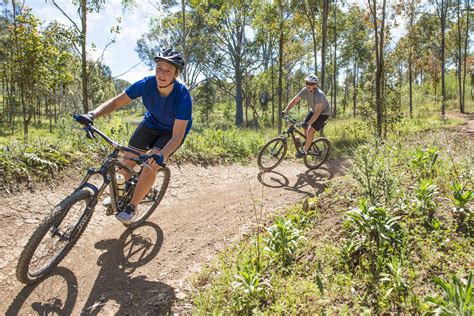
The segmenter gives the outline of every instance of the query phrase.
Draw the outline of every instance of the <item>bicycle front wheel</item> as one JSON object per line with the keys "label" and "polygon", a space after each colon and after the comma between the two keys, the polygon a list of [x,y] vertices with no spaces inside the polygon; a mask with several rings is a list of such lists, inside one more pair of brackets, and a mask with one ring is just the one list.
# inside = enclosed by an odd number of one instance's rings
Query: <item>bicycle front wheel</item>
{"label": "bicycle front wheel", "polygon": [[318,138],[314,140],[309,148],[304,160],[305,165],[310,169],[315,169],[319,167],[328,159],[331,147],[329,140],[325,138]]}
{"label": "bicycle front wheel", "polygon": [[154,184],[148,193],[142,201],[138,205],[135,210],[135,214],[130,224],[123,224],[127,227],[132,229],[139,226],[149,218],[149,217],[161,202],[165,194],[169,184],[170,178],[170,169],[167,167],[158,170]]}
{"label": "bicycle front wheel", "polygon": [[40,280],[50,273],[60,262],[66,255],[76,242],[84,230],[91,216],[82,217],[88,208],[91,197],[91,192],[87,190],[82,189],[74,192],[57,205],[49,216],[36,229],[33,233],[20,256],[16,272],[17,278],[21,283],[31,284]]}
{"label": "bicycle front wheel", "polygon": [[269,171],[273,169],[279,165],[283,159],[286,153],[287,149],[287,141],[285,137],[276,137],[268,142],[261,150],[258,156],[258,167],[264,171]]}

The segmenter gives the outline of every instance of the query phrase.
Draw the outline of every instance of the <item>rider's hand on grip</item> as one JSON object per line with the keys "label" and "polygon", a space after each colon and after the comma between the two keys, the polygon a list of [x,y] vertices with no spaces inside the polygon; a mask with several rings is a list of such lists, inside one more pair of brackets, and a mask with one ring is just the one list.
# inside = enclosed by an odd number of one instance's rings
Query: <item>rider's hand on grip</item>
{"label": "rider's hand on grip", "polygon": [[93,125],[93,115],[89,113],[85,114],[74,114],[74,119],[81,124],[86,126]]}
{"label": "rider's hand on grip", "polygon": [[308,127],[308,123],[303,123],[302,126],[303,128],[307,128]]}
{"label": "rider's hand on grip", "polygon": [[149,158],[152,158],[157,164],[162,165],[164,164],[164,158],[162,154],[153,154],[149,156],[151,157]]}
{"label": "rider's hand on grip", "polygon": [[281,113],[280,111],[280,116],[283,117],[287,115],[287,112],[286,111],[282,111]]}

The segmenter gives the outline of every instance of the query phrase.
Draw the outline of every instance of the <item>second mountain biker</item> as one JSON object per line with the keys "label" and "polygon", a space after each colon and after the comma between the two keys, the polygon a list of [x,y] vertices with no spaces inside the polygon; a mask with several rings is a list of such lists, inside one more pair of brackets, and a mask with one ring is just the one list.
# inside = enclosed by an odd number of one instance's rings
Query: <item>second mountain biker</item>
{"label": "second mountain biker", "polygon": [[310,110],[304,122],[306,141],[304,147],[304,149],[296,154],[297,159],[303,157],[307,152],[313,140],[315,131],[318,131],[323,128],[330,115],[330,105],[323,91],[318,88],[319,80],[316,75],[310,74],[305,79],[306,86],[291,100],[285,109],[281,114],[287,114],[289,110],[295,106],[302,98],[306,100]]}

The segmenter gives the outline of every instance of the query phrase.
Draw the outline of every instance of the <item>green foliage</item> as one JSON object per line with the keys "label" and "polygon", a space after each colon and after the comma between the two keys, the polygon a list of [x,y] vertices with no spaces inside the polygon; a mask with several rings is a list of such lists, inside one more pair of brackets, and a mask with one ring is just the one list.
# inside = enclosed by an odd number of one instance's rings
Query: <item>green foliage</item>
{"label": "green foliage", "polygon": [[350,174],[357,182],[361,187],[363,191],[363,195],[369,199],[370,204],[375,205],[383,202],[386,206],[390,204],[396,187],[396,179],[392,176],[391,165],[392,163],[390,155],[382,145],[377,143],[371,143],[365,145],[359,146],[354,152],[355,157],[353,166],[350,170]]}
{"label": "green foliage", "polygon": [[430,222],[433,218],[437,207],[438,206],[434,199],[438,195],[437,186],[433,184],[431,179],[421,179],[421,180],[415,190],[415,198],[416,196],[415,204],[416,210],[419,215],[426,216]]}
{"label": "green foliage", "polygon": [[433,178],[435,171],[435,165],[438,159],[439,153],[438,149],[434,147],[426,149],[416,148],[414,153],[414,157],[411,161],[411,164],[416,173],[418,177],[423,178]]}
{"label": "green foliage", "polygon": [[245,266],[245,269],[236,274],[232,283],[233,293],[233,312],[248,314],[255,312],[259,309],[262,300],[265,296],[265,289],[269,286],[267,281],[261,277],[260,273],[257,272],[256,269],[250,266]]}
{"label": "green foliage", "polygon": [[434,282],[443,290],[444,294],[442,298],[429,296],[426,300],[431,303],[436,307],[432,312],[436,315],[464,315],[468,316],[474,314],[474,302],[472,301],[473,291],[473,273],[470,271],[467,282],[461,281],[457,276],[453,275],[451,281],[452,282],[446,281],[438,277],[433,278]]}
{"label": "green foliage", "polygon": [[380,282],[385,286],[386,290],[384,296],[392,301],[392,303],[400,308],[406,300],[409,293],[409,286],[407,278],[407,268],[399,258],[393,257],[387,265],[388,269],[388,272],[380,274]]}
{"label": "green foliage", "polygon": [[362,257],[366,256],[370,262],[370,272],[375,273],[381,272],[381,265],[386,257],[391,254],[398,253],[403,242],[403,233],[400,224],[400,217],[391,215],[387,209],[382,207],[369,206],[367,200],[359,200],[359,207],[352,209],[346,213],[346,219],[344,223],[350,234],[350,238],[348,239],[345,251],[348,263],[352,265],[360,263]]}
{"label": "green foliage", "polygon": [[55,174],[69,164],[71,157],[70,153],[62,152],[59,145],[52,144],[41,139],[37,139],[31,144],[24,141],[12,141],[9,146],[4,147],[0,154],[0,175],[4,183],[4,187],[8,183],[12,184],[18,181],[22,181],[45,180],[50,181]]}
{"label": "green foliage", "polygon": [[269,235],[265,238],[266,246],[264,250],[268,252],[271,259],[269,263],[283,266],[284,271],[294,260],[300,243],[305,240],[298,229],[296,229],[290,220],[278,219],[275,224],[267,229]]}
{"label": "green foliage", "polygon": [[469,220],[474,217],[474,212],[468,206],[469,202],[474,199],[474,195],[472,191],[466,188],[457,180],[451,184],[452,194],[451,198],[455,204],[455,206],[453,209],[454,216],[457,218],[459,223],[463,223],[466,219]]}
{"label": "green foliage", "polygon": [[261,134],[256,131],[240,129],[218,130],[212,128],[208,128],[199,133],[190,133],[181,149],[173,156],[173,160],[180,162],[187,162],[207,164],[220,163],[236,163],[234,162],[244,163],[248,162],[250,158],[255,156],[263,145],[265,140]]}

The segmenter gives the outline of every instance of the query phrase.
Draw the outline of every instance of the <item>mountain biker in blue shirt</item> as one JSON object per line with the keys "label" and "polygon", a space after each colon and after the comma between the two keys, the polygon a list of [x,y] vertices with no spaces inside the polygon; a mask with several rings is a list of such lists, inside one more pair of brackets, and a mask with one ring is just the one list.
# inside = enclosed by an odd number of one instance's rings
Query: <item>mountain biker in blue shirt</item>
{"label": "mountain biker in blue shirt", "polygon": [[[185,65],[184,59],[180,53],[171,49],[166,49],[155,57],[156,67],[155,76],[150,76],[134,83],[123,92],[115,97],[105,102],[95,109],[85,115],[92,123],[93,119],[110,113],[128,104],[134,99],[140,97],[147,110],[143,120],[136,129],[129,142],[129,147],[141,153],[150,150],[150,154],[157,154],[158,160],[151,159],[147,162],[153,168],[143,168],[130,203],[116,215],[116,218],[126,224],[131,223],[136,207],[149,191],[154,182],[159,166],[156,162],[165,162],[179,147],[183,142],[192,125],[192,100],[188,89],[184,84],[176,80]],[[135,167],[135,162],[125,159],[125,163],[131,167]],[[126,153],[125,157],[133,158],[134,154]],[[122,170],[126,179],[131,177]]]}

